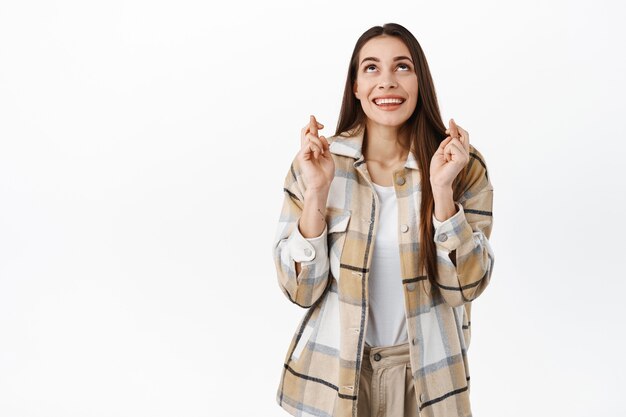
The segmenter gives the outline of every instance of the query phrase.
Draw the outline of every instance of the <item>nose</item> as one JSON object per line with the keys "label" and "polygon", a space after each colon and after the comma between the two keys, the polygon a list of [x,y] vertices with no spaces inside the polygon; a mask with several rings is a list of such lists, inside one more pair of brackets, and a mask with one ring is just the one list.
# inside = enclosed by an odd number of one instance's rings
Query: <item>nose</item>
{"label": "nose", "polygon": [[397,87],[397,83],[393,75],[388,74],[382,78],[379,84],[379,89],[383,89],[388,88]]}

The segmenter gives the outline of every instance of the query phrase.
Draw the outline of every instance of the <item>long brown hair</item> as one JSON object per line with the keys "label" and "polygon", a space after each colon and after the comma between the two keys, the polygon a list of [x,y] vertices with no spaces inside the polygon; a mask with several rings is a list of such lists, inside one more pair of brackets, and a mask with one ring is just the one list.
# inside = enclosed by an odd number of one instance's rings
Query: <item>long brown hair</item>
{"label": "long brown hair", "polygon": [[[431,159],[443,139],[447,136],[445,132],[446,127],[442,120],[431,75],[426,58],[419,43],[412,33],[399,24],[389,23],[380,26],[374,26],[364,32],[356,42],[350,61],[339,118],[335,135],[357,128],[365,129],[366,116],[359,101],[353,93],[353,87],[357,77],[359,53],[364,44],[374,37],[383,35],[394,36],[402,40],[409,50],[415,67],[419,87],[417,103],[414,112],[401,128],[402,132],[409,132],[410,142],[421,173],[420,242],[418,261],[418,270],[423,271],[425,266],[427,275],[433,287],[436,287],[437,268],[436,255],[436,247],[434,241],[434,228],[432,220],[434,209],[434,200],[429,176]],[[457,176],[453,183],[453,197],[455,202],[462,195],[469,164]]]}

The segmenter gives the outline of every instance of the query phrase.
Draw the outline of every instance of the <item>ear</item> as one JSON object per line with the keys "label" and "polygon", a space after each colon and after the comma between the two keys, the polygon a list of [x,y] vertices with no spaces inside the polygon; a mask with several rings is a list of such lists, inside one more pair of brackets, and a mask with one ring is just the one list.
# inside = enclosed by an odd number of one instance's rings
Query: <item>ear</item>
{"label": "ear", "polygon": [[353,85],[353,93],[356,97],[357,99],[358,97],[358,88],[356,80]]}

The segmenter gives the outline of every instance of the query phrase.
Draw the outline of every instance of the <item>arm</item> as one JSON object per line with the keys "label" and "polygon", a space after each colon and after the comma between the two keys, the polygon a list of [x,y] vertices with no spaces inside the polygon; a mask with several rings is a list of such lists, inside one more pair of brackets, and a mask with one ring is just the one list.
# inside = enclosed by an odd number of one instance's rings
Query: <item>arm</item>
{"label": "arm", "polygon": [[[315,257],[316,253],[323,253],[327,252],[326,248],[327,226],[325,215],[326,208],[326,204],[328,197],[328,190],[323,190],[319,192],[307,190],[304,194],[304,207],[297,226],[294,230],[296,237],[300,242],[298,246],[299,252],[305,254],[302,256],[294,257],[296,269],[296,275],[299,275],[301,271],[301,260],[307,261],[311,259],[310,256]],[[301,241],[300,237],[308,241],[310,244],[306,244]],[[312,250],[310,245],[313,244]]]}
{"label": "arm", "polygon": [[[453,213],[450,217],[440,222],[433,214],[433,223],[435,227],[434,240],[437,250],[437,283],[441,293],[447,303],[454,307],[474,300],[484,291],[490,280],[494,263],[494,254],[488,239],[491,234],[493,218],[492,210],[493,198],[493,187],[489,180],[484,159],[480,153],[473,148],[470,162],[471,166],[468,181],[469,185],[459,202],[452,201],[452,192],[438,191],[434,199],[437,213]],[[449,207],[455,207],[456,212],[452,211]]]}
{"label": "arm", "polygon": [[282,209],[273,243],[273,253],[279,286],[285,295],[294,303],[304,308],[310,307],[322,296],[328,284],[329,270],[329,260],[327,242],[327,226],[325,218],[318,210],[325,213],[328,190],[317,192],[306,190],[296,159],[294,160],[284,182],[284,197]]}

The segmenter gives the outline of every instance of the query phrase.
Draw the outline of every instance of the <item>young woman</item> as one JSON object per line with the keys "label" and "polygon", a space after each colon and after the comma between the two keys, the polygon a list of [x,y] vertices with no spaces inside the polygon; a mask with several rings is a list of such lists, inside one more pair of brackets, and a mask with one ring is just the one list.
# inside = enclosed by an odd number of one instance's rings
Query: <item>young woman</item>
{"label": "young woman", "polygon": [[471,335],[471,302],[485,290],[493,271],[494,255],[488,240],[491,234],[493,189],[483,155],[469,142],[469,133],[451,120],[448,128],[443,124],[426,58],[416,38],[401,25],[391,23],[370,28],[358,39],[351,58],[337,129],[330,139],[318,134],[324,126],[312,116],[301,132],[301,148],[291,164],[284,183],[284,201],[273,248],[279,286],[288,299],[307,310],[297,328],[286,355],[276,399],[281,407],[294,416],[380,417],[387,416],[471,417],[469,394],[470,380],[467,352]]}

